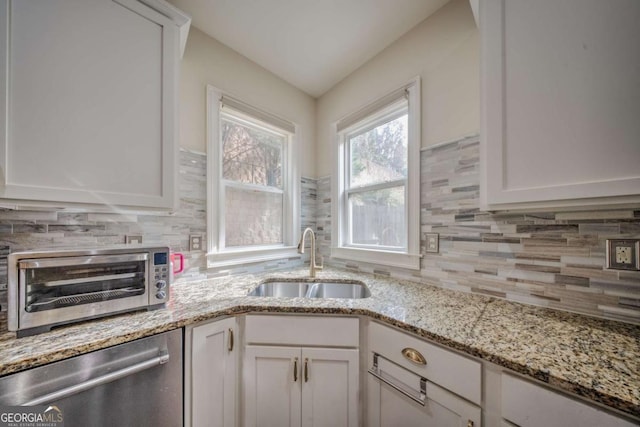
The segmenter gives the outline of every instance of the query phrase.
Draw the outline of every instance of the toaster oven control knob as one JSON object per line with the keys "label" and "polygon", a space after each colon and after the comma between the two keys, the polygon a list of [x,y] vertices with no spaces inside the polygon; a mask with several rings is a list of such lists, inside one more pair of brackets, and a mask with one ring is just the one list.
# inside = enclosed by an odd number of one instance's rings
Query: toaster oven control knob
{"label": "toaster oven control knob", "polygon": [[158,290],[161,290],[165,288],[166,286],[166,281],[162,280],[158,280],[155,285]]}
{"label": "toaster oven control knob", "polygon": [[158,299],[162,300],[166,298],[166,294],[165,291],[158,291],[155,295],[157,299]]}

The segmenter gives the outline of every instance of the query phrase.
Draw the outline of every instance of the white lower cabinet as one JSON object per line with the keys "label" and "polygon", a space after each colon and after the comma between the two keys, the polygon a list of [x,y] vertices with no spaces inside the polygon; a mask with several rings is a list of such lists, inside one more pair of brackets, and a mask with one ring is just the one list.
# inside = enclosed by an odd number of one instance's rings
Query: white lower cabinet
{"label": "white lower cabinet", "polygon": [[245,426],[274,427],[286,427],[357,426],[358,414],[358,349],[297,348],[291,347],[247,346],[245,354],[245,388],[244,392],[245,410]]}
{"label": "white lower cabinet", "polygon": [[[624,416],[514,375],[512,371],[490,363],[476,360],[397,329],[364,319],[361,340],[360,319],[352,317],[251,314],[187,327],[185,337],[185,426],[228,427],[359,427],[493,427],[561,427],[572,425],[591,427],[632,427],[640,420]],[[242,362],[242,382],[238,381],[240,359]],[[242,340],[238,339],[238,329],[242,329]]]}
{"label": "white lower cabinet", "polygon": [[358,397],[359,381],[359,351],[355,349],[340,349],[302,348],[302,427],[342,426],[357,427],[359,407]]}
{"label": "white lower cabinet", "polygon": [[368,341],[369,345],[368,360],[367,397],[367,427],[480,427],[482,423],[481,398],[481,363],[449,351],[388,327],[371,322],[368,329]]}
{"label": "white lower cabinet", "polygon": [[[359,320],[354,318],[291,316],[248,315],[245,321],[245,349],[243,367],[243,381],[244,427],[358,427],[359,420]],[[337,348],[329,346],[349,347]]]}
{"label": "white lower cabinet", "polygon": [[235,317],[188,327],[185,336],[186,343],[185,372],[185,426],[202,427],[232,427],[236,426],[237,399],[238,351],[236,331],[237,326]]}
{"label": "white lower cabinet", "polygon": [[255,346],[247,346],[245,349],[243,393],[245,409],[244,414],[245,426],[271,426],[288,427],[300,425],[301,407],[301,393],[299,369],[300,348]]}
{"label": "white lower cabinet", "polygon": [[394,427],[398,426],[409,427],[476,427],[481,425],[481,408],[430,382],[426,382],[424,400],[420,403],[405,395],[390,384],[369,376],[368,381],[368,390],[369,394],[368,401],[369,408],[367,427]]}
{"label": "white lower cabinet", "polygon": [[564,395],[533,383],[508,374],[502,374],[501,402],[503,419],[521,427],[563,427],[571,425],[586,427],[629,427],[637,425],[637,421],[633,422],[611,414],[602,409],[568,397]]}

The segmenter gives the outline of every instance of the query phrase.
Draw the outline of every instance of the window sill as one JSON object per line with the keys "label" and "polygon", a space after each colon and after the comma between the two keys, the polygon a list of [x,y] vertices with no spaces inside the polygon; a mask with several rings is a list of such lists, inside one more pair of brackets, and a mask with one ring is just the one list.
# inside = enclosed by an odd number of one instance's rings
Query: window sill
{"label": "window sill", "polygon": [[333,247],[331,250],[331,257],[335,258],[381,265],[403,268],[414,270],[419,270],[421,254],[411,254],[389,251],[362,249],[358,248],[340,247]]}
{"label": "window sill", "polygon": [[215,253],[207,253],[207,268],[218,268],[230,266],[236,266],[242,264],[246,264],[290,258],[299,258],[302,256],[297,252],[297,248],[293,246],[289,247],[266,248],[262,249],[228,251]]}

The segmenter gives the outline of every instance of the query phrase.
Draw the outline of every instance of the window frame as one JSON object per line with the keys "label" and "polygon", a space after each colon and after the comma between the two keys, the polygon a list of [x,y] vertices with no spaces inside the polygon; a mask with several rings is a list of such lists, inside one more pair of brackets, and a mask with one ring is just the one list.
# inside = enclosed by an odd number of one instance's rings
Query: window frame
{"label": "window frame", "polygon": [[[366,132],[398,118],[406,114],[408,117],[408,102],[402,102],[401,106],[397,100],[343,130],[341,136],[345,145],[344,194],[345,209],[341,212],[342,220],[345,225],[342,229],[342,242],[345,247],[360,249],[365,249],[381,251],[406,252],[408,248],[406,238],[404,246],[398,247],[353,243],[352,206],[350,202],[350,196],[374,191],[394,188],[402,186],[405,200],[407,199],[408,177],[386,181],[381,181],[370,184],[355,186],[351,184],[352,175],[352,150],[351,139]],[[406,203],[404,203],[404,212],[403,235],[407,236],[408,221]]]}
{"label": "window frame", "polygon": [[[282,259],[299,256],[295,241],[296,235],[299,231],[300,218],[299,173],[297,164],[296,139],[298,129],[295,124],[238,100],[208,84],[207,89],[207,262],[207,268],[214,268]],[[266,186],[240,182],[224,179],[222,166],[223,158],[221,135],[221,120],[225,114],[246,122],[251,126],[262,128],[267,131],[285,135],[285,141],[282,150],[282,185],[283,205],[282,232],[283,244],[273,244],[225,247],[225,188],[230,187],[245,190],[257,190],[265,193],[274,191]],[[223,111],[223,104],[229,106],[229,113]],[[285,130],[280,124],[291,128]]]}
{"label": "window frame", "polygon": [[[332,228],[332,240],[331,257],[336,258],[382,265],[418,270],[420,266],[420,150],[421,113],[420,106],[420,79],[417,77],[406,84],[366,105],[333,124],[332,129],[334,140],[333,201],[332,216],[337,222]],[[350,176],[350,152],[348,138],[363,129],[384,121],[385,111],[390,110],[405,94],[408,101],[408,118],[407,175],[406,179],[368,185],[369,189],[395,187],[394,183],[405,182],[405,220],[406,244],[405,248],[383,247],[373,245],[351,244],[349,237],[350,230],[349,195],[354,193],[349,182]]]}

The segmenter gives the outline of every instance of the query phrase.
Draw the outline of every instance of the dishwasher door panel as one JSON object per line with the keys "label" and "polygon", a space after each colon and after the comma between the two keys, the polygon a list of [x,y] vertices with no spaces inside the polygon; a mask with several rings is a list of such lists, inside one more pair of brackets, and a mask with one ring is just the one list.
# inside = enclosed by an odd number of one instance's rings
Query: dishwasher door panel
{"label": "dishwasher door panel", "polygon": [[64,360],[8,376],[0,379],[0,405],[57,405],[62,411],[65,426],[102,426],[106,427],[141,426],[159,426],[174,427],[183,425],[182,344],[182,330],[179,329]]}

